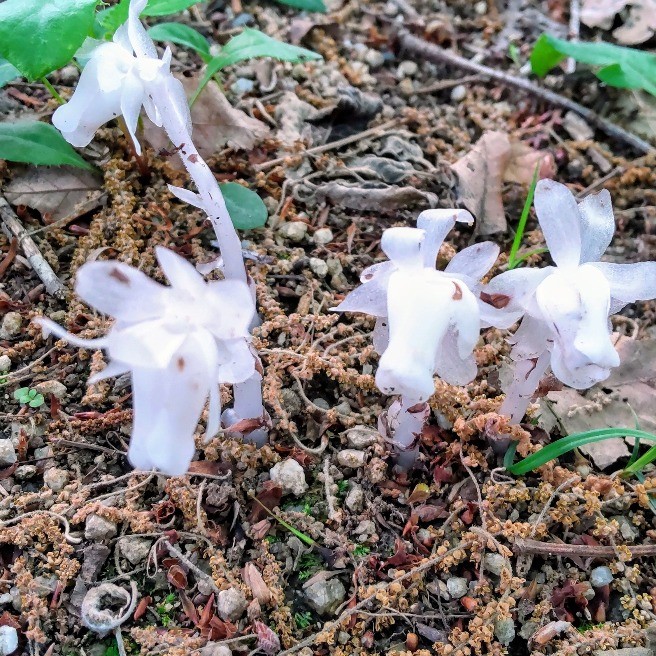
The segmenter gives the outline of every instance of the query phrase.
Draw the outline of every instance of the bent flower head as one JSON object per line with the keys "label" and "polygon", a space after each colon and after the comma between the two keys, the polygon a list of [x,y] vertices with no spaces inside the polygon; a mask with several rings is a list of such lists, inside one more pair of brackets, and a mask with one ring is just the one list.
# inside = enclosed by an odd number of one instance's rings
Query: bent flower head
{"label": "bent flower head", "polygon": [[477,370],[472,352],[479,338],[482,318],[476,293],[480,280],[494,264],[500,249],[490,242],[479,243],[460,251],[443,271],[436,270],[437,253],[445,237],[458,221],[472,224],[473,218],[466,210],[426,210],[417,219],[417,228],[397,227],[388,229],[383,233],[381,247],[390,260],[365,269],[361,277],[362,285],[351,292],[335,310],[367,313],[377,318],[374,334],[374,346],[381,356],[376,378],[377,386],[388,395],[400,395],[413,403],[425,402],[434,392],[433,374],[437,374],[449,384],[464,385],[475,378]]}
{"label": "bent flower head", "polygon": [[153,99],[155,87],[165,87],[170,101],[190,126],[190,118],[183,86],[170,73],[171,50],[167,49],[160,60],[155,46],[138,17],[148,0],[131,0],[128,21],[117,30],[112,42],[103,42],[94,49],[88,62],[83,70],[75,92],[70,101],[56,110],[52,118],[53,123],[69,143],[77,147],[83,147],[89,144],[98,128],[113,119],[122,115],[139,155],[142,150],[136,138],[137,123],[142,106],[153,123],[161,127],[162,119]]}
{"label": "bent flower head", "polygon": [[212,438],[220,428],[220,410],[219,383],[240,383],[255,374],[255,361],[249,347],[249,328],[254,311],[249,289],[245,283],[227,280],[206,282],[190,263],[170,250],[158,246],[156,258],[172,286],[160,285],[135,268],[113,261],[87,263],[78,270],[75,290],[83,300],[101,312],[117,319],[106,336],[88,341],[71,334],[47,318],[36,319],[44,330],[83,348],[105,349],[110,357],[108,366],[90,379],[89,383],[128,372],[132,373],[134,420],[128,457],[134,467],[145,470],[156,468],[170,475],[181,475],[186,472],[194,453],[194,434],[207,397],[209,402],[206,438]]}
{"label": "bent flower head", "polygon": [[[512,340],[515,344],[511,356],[518,364],[513,385],[501,410],[517,421],[521,419],[542,374],[550,364],[554,374],[561,382],[578,389],[586,389],[608,377],[611,369],[619,364],[619,356],[613,345],[608,317],[632,301],[656,298],[656,261],[631,264],[616,264],[599,261],[611,242],[615,226],[610,194],[607,190],[588,196],[578,204],[567,187],[552,180],[541,180],[537,186],[535,196],[536,213],[555,266],[538,269],[521,268],[508,271],[494,278],[484,290],[483,299],[501,301],[509,321],[515,321],[524,315],[521,325]],[[521,365],[531,360],[531,367]]]}

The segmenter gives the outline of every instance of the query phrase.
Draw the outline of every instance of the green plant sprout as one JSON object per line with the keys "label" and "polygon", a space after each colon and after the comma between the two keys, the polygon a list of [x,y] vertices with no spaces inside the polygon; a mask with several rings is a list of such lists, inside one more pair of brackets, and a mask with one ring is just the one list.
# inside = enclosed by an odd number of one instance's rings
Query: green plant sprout
{"label": "green plant sprout", "polygon": [[38,393],[36,389],[25,387],[15,390],[13,397],[23,405],[27,405],[33,408],[37,408],[44,404],[45,400],[42,394]]}
{"label": "green plant sprout", "polygon": [[312,552],[309,552],[302,555],[299,560],[299,579],[302,581],[309,579],[314,572],[322,566],[322,562],[318,555]]}
{"label": "green plant sprout", "polygon": [[309,536],[297,529],[287,522],[275,514],[253,495],[251,494],[252,499],[257,503],[276,521],[307,545],[311,547],[317,546],[317,542]]}
{"label": "green plant sprout", "polygon": [[170,593],[165,597],[161,603],[156,606],[156,610],[164,627],[168,627],[172,621],[171,612],[173,609],[174,604],[176,600],[176,596],[174,593]]}
{"label": "green plant sprout", "polygon": [[362,557],[367,555],[371,552],[371,548],[366,545],[359,544],[354,547],[353,552],[353,556],[358,557]]}
{"label": "green plant sprout", "polygon": [[311,611],[305,611],[303,612],[298,612],[294,614],[294,621],[298,629],[305,629],[309,627],[313,620]]}

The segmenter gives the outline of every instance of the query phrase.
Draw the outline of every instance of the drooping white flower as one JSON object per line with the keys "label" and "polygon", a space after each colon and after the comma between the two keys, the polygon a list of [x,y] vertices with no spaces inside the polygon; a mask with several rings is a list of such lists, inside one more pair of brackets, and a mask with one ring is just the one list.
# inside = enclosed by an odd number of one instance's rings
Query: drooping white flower
{"label": "drooping white flower", "polygon": [[106,350],[110,358],[109,366],[90,379],[89,383],[128,372],[132,374],[134,420],[128,457],[134,467],[146,470],[156,468],[169,475],[180,475],[186,472],[194,453],[194,434],[205,403],[209,396],[209,409],[206,438],[214,437],[220,427],[219,383],[240,383],[255,374],[255,360],[250,351],[248,336],[254,309],[249,290],[244,282],[227,280],[206,282],[190,263],[170,250],[158,246],[157,258],[171,286],[160,285],[135,268],[113,261],[87,263],[78,270],[75,290],[81,298],[101,312],[113,316],[116,320],[106,337],[90,340],[82,339],[67,332],[49,319],[37,319],[46,333],[52,333],[79,347]]}
{"label": "drooping white flower", "polygon": [[131,0],[128,21],[117,30],[112,42],[102,43],[93,52],[81,75],[76,90],[70,101],[56,110],[52,118],[53,123],[73,146],[82,147],[89,144],[98,128],[113,119],[122,115],[135,145],[137,153],[141,155],[141,148],[136,138],[137,124],[142,105],[153,124],[162,125],[161,113],[153,100],[157,89],[166,88],[166,93],[177,112],[181,113],[190,127],[191,121],[183,87],[170,73],[171,52],[168,48],[160,60],[154,44],[139,19],[139,15],[146,5],[148,0]]}
{"label": "drooping white flower", "polygon": [[362,285],[351,292],[335,310],[367,313],[377,318],[374,334],[374,346],[381,356],[376,378],[377,385],[385,394],[402,396],[409,403],[425,402],[434,392],[434,373],[450,384],[463,385],[474,379],[477,371],[473,350],[479,338],[481,323],[477,290],[480,280],[494,264],[500,249],[490,242],[479,243],[460,251],[443,271],[436,270],[436,260],[439,249],[446,235],[458,221],[471,224],[474,220],[467,210],[427,210],[418,217],[417,228],[396,227],[385,230],[380,245],[390,261],[371,266],[361,274]]}
{"label": "drooping white flower", "polygon": [[619,356],[613,345],[608,317],[632,301],[656,298],[656,261],[631,264],[614,264],[599,261],[611,242],[615,227],[610,193],[606,190],[588,196],[578,204],[567,187],[552,180],[540,180],[535,191],[535,208],[546,242],[555,265],[540,269],[513,269],[493,278],[484,290],[483,298],[501,302],[508,318],[515,321],[525,315],[513,338],[514,346],[511,357],[517,363],[515,377],[501,411],[517,421],[521,419],[542,375],[550,365],[554,374],[561,382],[578,389],[586,389],[608,377],[611,369],[619,364]]}

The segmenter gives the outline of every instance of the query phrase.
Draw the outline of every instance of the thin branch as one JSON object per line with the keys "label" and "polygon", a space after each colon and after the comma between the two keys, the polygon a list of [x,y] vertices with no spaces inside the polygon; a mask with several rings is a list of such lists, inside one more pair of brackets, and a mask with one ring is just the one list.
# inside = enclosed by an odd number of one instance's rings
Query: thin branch
{"label": "thin branch", "polygon": [[47,292],[58,299],[64,299],[66,295],[66,288],[45,259],[32,239],[27,233],[24,227],[4,197],[0,196],[0,227],[9,240],[16,238],[30,265],[45,286]]}
{"label": "thin branch", "polygon": [[610,136],[625,143],[641,153],[646,154],[655,151],[653,146],[636,135],[627,131],[597,114],[593,111],[572,100],[529,81],[469,60],[418,37],[402,29],[398,35],[399,44],[406,53],[420,60],[451,65],[486,77],[504,84],[527,92],[552,104],[577,113],[590,123]]}
{"label": "thin branch", "polygon": [[[583,558],[617,558],[617,549],[611,546],[577,545],[562,543],[549,543],[528,539],[516,539],[513,550],[518,554],[528,554],[558,556],[571,556]],[[632,559],[636,558],[656,556],[656,544],[649,545],[618,545],[618,547],[626,547],[630,551]]]}

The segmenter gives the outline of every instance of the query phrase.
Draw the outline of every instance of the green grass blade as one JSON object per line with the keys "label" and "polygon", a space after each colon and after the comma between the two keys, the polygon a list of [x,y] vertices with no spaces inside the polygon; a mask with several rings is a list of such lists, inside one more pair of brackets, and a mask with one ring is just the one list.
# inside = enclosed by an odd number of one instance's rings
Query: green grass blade
{"label": "green grass blade", "polygon": [[521,260],[516,258],[518,252],[522,242],[525,229],[531,206],[533,202],[534,195],[538,179],[540,163],[537,162],[534,173],[523,208],[508,259],[508,271],[514,268],[519,264]]}
{"label": "green grass blade", "polygon": [[[656,446],[652,446],[647,452],[640,457],[633,460],[633,456],[623,471],[621,476],[626,476],[635,475],[643,470],[645,466],[652,463],[656,458]],[[638,441],[636,439],[636,446]]]}
{"label": "green grass blade", "polygon": [[311,537],[303,533],[275,514],[254,496],[252,496],[253,500],[257,502],[270,516],[306,544],[311,547],[316,547],[316,542]]}

